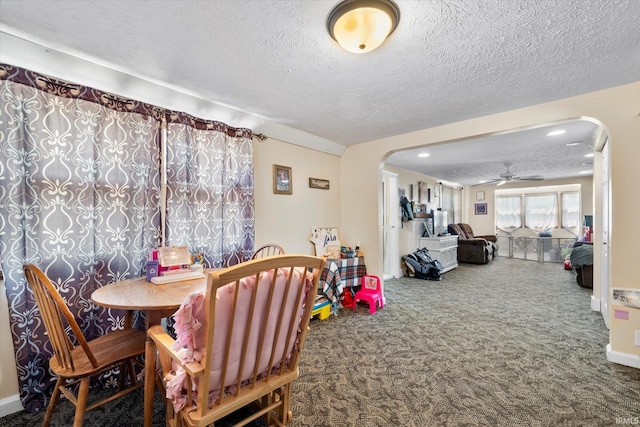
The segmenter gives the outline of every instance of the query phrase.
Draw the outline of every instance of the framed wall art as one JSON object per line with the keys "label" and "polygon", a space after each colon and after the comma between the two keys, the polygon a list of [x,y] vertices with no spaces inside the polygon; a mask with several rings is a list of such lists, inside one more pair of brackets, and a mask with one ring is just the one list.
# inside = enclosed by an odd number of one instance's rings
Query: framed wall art
{"label": "framed wall art", "polygon": [[485,192],[483,191],[477,191],[476,194],[476,200],[479,201],[484,201],[485,197]]}
{"label": "framed wall art", "polygon": [[473,206],[475,206],[475,215],[487,215],[487,203],[477,203]]}
{"label": "framed wall art", "polygon": [[290,167],[279,165],[273,164],[273,194],[281,194],[292,195],[292,168]]}
{"label": "framed wall art", "polygon": [[309,187],[312,188],[320,189],[329,190],[330,186],[330,182],[329,180],[314,178],[309,177]]}

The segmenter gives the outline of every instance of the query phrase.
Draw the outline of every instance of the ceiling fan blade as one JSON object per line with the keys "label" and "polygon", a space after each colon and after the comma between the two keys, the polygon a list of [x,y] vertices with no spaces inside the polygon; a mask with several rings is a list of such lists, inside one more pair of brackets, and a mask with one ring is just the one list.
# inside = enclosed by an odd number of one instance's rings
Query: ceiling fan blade
{"label": "ceiling fan blade", "polygon": [[476,186],[485,185],[489,185],[503,180],[503,178],[498,178],[496,179],[491,179],[484,181],[484,182],[472,185],[472,187]]}
{"label": "ceiling fan blade", "polygon": [[537,181],[544,180],[544,177],[537,175],[535,176],[529,176],[521,177],[517,178],[520,180],[529,181]]}
{"label": "ceiling fan blade", "polygon": [[496,184],[496,186],[500,186],[505,184],[508,181],[504,180],[502,180]]}

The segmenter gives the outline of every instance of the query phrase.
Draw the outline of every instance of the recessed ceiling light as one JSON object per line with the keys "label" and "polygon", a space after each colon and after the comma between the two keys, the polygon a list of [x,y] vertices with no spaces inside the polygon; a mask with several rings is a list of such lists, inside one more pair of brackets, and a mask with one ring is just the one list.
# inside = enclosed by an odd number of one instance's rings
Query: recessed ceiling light
{"label": "recessed ceiling light", "polygon": [[489,182],[485,180],[482,180],[477,182],[480,184],[483,184]]}
{"label": "recessed ceiling light", "polygon": [[581,144],[581,142],[571,142],[573,143],[568,143],[565,145],[570,146],[577,146]]}
{"label": "recessed ceiling light", "polygon": [[591,174],[594,172],[591,170],[582,170],[584,171],[580,171],[579,174]]}
{"label": "recessed ceiling light", "polygon": [[589,158],[594,157],[594,153],[590,153],[588,154],[587,154],[583,157],[587,157]]}
{"label": "recessed ceiling light", "polygon": [[428,153],[425,152],[418,154],[418,157],[428,157],[431,155]]}
{"label": "recessed ceiling light", "polygon": [[567,132],[565,131],[567,130],[558,129],[560,130],[555,130],[548,133],[547,132],[547,136],[554,136],[561,135]]}
{"label": "recessed ceiling light", "polygon": [[591,166],[591,163],[583,163],[580,165],[585,166]]}

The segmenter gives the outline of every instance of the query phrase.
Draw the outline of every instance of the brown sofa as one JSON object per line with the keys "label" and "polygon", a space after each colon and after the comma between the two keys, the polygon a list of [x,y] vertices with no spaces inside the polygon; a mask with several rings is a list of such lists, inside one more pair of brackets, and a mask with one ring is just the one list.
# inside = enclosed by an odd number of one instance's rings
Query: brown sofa
{"label": "brown sofa", "polygon": [[448,224],[448,232],[458,236],[458,263],[488,264],[497,254],[497,236],[475,236],[472,229],[467,223]]}

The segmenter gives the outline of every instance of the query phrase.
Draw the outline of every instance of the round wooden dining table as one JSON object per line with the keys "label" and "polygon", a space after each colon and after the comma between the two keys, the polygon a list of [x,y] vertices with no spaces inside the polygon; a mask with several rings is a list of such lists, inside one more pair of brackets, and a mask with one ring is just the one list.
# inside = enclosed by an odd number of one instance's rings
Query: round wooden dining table
{"label": "round wooden dining table", "polygon": [[[108,284],[94,291],[91,296],[91,300],[97,305],[105,307],[127,310],[125,322],[125,327],[132,327],[133,319],[133,311],[137,310],[145,312],[145,323],[146,329],[161,322],[161,318],[170,316],[180,307],[186,296],[193,292],[206,290],[208,273],[218,269],[204,269],[204,277],[195,279],[163,284],[155,284],[147,281],[145,277],[129,279]],[[145,363],[144,426],[151,426],[153,415],[153,404],[155,384],[155,367]],[[156,351],[153,342],[147,337],[145,352],[145,360],[155,360],[155,357],[150,357],[150,353]]]}
{"label": "round wooden dining table", "polygon": [[146,328],[160,323],[161,318],[169,316],[179,308],[186,296],[193,292],[206,290],[207,281],[207,273],[217,269],[206,269],[202,278],[162,284],[155,284],[147,281],[145,276],[111,283],[95,290],[91,296],[91,300],[97,305],[105,307],[127,310],[127,318],[125,322],[125,327],[131,327],[134,310],[144,311],[146,318]]}

